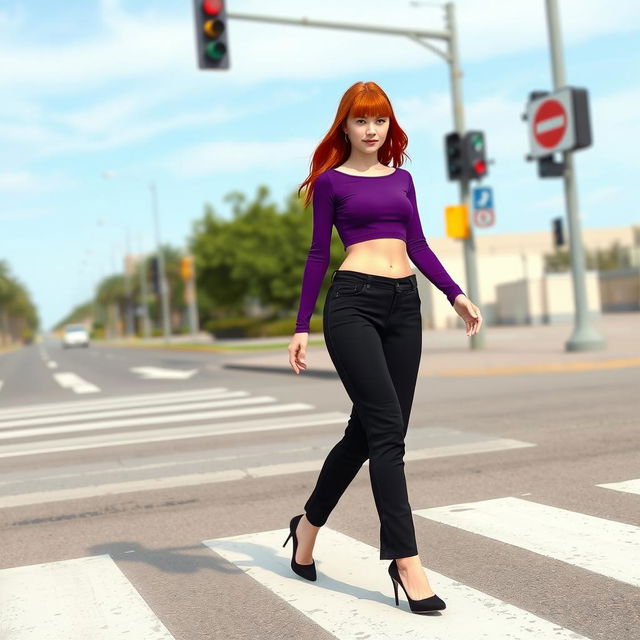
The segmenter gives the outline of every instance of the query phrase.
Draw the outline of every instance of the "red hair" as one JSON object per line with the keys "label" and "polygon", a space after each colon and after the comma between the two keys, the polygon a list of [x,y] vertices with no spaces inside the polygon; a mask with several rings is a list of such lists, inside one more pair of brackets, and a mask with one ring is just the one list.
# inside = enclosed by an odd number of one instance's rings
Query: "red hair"
{"label": "red hair", "polygon": [[381,163],[387,165],[392,162],[394,167],[402,166],[404,160],[403,156],[410,157],[404,151],[408,143],[408,137],[398,124],[388,97],[381,87],[374,82],[355,82],[344,94],[339,104],[334,121],[330,129],[316,149],[312,157],[310,174],[300,186],[298,193],[307,185],[304,207],[306,208],[312,200],[315,181],[320,174],[345,162],[350,155],[351,145],[344,135],[343,128],[348,117],[384,116],[390,119],[388,132],[384,143],[378,151],[378,158]]}

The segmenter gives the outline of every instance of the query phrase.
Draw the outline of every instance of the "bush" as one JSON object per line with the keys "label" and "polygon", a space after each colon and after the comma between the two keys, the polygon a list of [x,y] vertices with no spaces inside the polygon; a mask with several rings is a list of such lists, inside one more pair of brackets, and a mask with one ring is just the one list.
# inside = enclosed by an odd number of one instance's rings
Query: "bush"
{"label": "bush", "polygon": [[[295,332],[296,316],[291,317],[267,319],[241,317],[212,320],[205,323],[205,330],[211,333],[214,338],[250,338],[263,337],[292,336]],[[310,332],[322,332],[322,315],[313,315],[310,322]]]}

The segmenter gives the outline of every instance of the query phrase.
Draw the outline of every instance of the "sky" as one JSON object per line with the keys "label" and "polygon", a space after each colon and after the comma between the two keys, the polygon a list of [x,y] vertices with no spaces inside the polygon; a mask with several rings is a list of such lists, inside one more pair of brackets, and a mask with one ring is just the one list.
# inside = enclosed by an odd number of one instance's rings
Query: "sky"
{"label": "sky", "polygon": [[[224,194],[240,189],[250,201],[261,184],[269,187],[272,201],[281,205],[308,175],[312,153],[332,123],[340,97],[355,81],[376,81],[390,97],[398,121],[409,137],[407,168],[414,178],[421,221],[427,238],[445,236],[444,207],[457,202],[458,186],[446,179],[443,139],[453,128],[448,65],[436,53],[405,36],[262,23],[229,16],[227,27],[231,68],[227,71],[202,71],[197,69],[192,0],[0,0],[0,255],[31,294],[46,330],[62,319],[74,306],[90,299],[100,279],[122,269],[124,252],[152,252],[156,243],[149,184],[157,184],[161,240],[183,249],[207,202],[222,216],[232,215]],[[562,180],[537,178],[536,164],[524,160],[529,150],[526,124],[521,118],[530,91],[553,89],[544,0],[456,0],[456,7],[466,129],[484,129],[491,166],[481,185],[494,189],[495,226],[473,230],[476,235],[551,230],[551,219],[565,214]],[[640,224],[640,213],[629,203],[639,159],[632,141],[639,141],[640,2],[636,0],[558,0],[567,85],[589,89],[593,145],[574,154],[581,225],[583,229]],[[228,0],[227,12],[442,30],[445,26],[442,3],[399,1]]]}

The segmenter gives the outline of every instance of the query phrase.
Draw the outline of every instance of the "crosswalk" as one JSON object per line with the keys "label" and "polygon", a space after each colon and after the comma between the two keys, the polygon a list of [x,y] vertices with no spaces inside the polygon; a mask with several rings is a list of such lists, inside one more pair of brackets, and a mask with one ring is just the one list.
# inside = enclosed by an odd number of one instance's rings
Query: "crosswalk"
{"label": "crosswalk", "polygon": [[[561,640],[589,640],[587,636],[531,612],[429,568],[430,585],[447,603],[447,610],[425,617],[410,615],[405,598],[396,608],[386,560],[379,560],[377,548],[325,525],[317,539],[314,554],[318,568],[318,580],[310,583],[294,575],[289,566],[291,547],[282,548],[289,530],[282,528],[200,541],[204,548],[223,558],[338,640],[359,640],[365,636],[382,640],[410,640],[485,639],[536,640],[550,638]],[[32,639],[113,640],[122,636],[157,640],[174,639],[156,612],[151,609],[108,554],[86,557],[0,570],[0,636],[18,640]],[[521,498],[509,497],[414,510],[418,526],[420,518],[431,519],[509,545],[515,554],[528,550],[633,586],[640,585],[640,527],[575,512]],[[638,487],[640,478],[622,482]]]}
{"label": "crosswalk", "polygon": [[[349,416],[343,412],[320,411],[310,403],[282,401],[274,396],[253,394],[246,389],[211,388],[54,403],[0,410],[0,459],[106,448],[147,445],[242,434],[249,436],[276,430],[306,430],[306,446],[288,449],[279,445],[262,445],[255,451],[245,445],[234,450],[222,451],[195,459],[187,457],[182,465],[177,464],[174,458],[154,462],[156,475],[149,477],[149,465],[128,466],[128,478],[124,479],[122,465],[98,466],[93,473],[84,469],[74,478],[67,475],[63,482],[54,475],[40,472],[34,480],[0,477],[0,508],[4,508],[146,490],[197,485],[320,470],[328,443],[313,432],[316,427],[330,425],[344,427]],[[411,429],[406,460],[414,460],[531,447],[533,443],[512,439],[479,436],[431,426],[427,429]]]}
{"label": "crosswalk", "polygon": [[[0,411],[0,459],[40,454],[175,441],[234,434],[250,435],[240,449],[216,445],[215,450],[149,457],[125,467],[93,462],[91,468],[38,468],[32,472],[0,473],[0,509],[162,488],[189,486],[319,470],[328,449],[326,439],[308,428],[304,439],[285,447],[281,442],[251,444],[251,435],[270,430],[295,430],[322,425],[345,425],[348,414],[319,410],[310,403],[282,401],[270,395],[255,395],[246,390],[220,387],[158,394],[145,394],[19,407]],[[401,605],[396,608],[386,560],[378,560],[378,549],[326,524],[318,537],[314,553],[318,567],[318,582],[310,583],[293,574],[289,566],[292,546],[281,547],[289,530],[280,528],[201,540],[202,550],[231,563],[265,590],[338,640],[455,639],[491,640],[588,639],[585,635],[562,625],[552,611],[547,618],[460,581],[453,571],[449,576],[427,567],[431,586],[447,603],[447,610],[426,617],[412,615],[400,589]],[[140,594],[150,591],[148,586],[126,576],[118,560],[104,554],[0,569],[0,638],[50,640],[114,640],[121,637],[158,640],[186,637],[165,625],[162,611],[153,610]],[[640,522],[610,520],[518,495],[438,506],[413,505],[416,528],[428,520],[491,540],[515,556],[534,553],[555,572],[558,565],[581,570],[632,588],[640,585]],[[532,447],[534,443],[459,432],[431,425],[428,429],[412,428],[407,437],[406,461]],[[594,485],[606,495],[625,494],[628,501],[640,496],[640,478],[621,478],[612,474]]]}

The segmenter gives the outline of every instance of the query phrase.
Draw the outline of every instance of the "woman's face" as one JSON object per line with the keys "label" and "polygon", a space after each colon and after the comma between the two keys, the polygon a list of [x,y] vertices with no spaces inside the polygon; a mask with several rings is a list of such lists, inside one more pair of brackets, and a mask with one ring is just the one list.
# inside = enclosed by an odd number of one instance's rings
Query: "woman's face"
{"label": "woman's face", "polygon": [[[351,117],[347,118],[346,131],[353,149],[368,154],[375,154],[385,142],[389,127],[389,117],[383,116],[377,116],[373,117]],[[373,141],[370,143],[366,141]]]}

